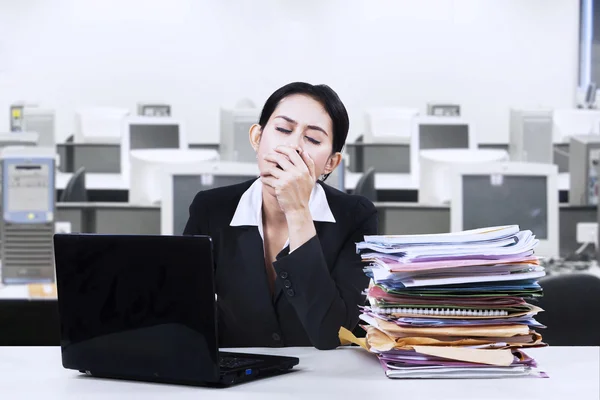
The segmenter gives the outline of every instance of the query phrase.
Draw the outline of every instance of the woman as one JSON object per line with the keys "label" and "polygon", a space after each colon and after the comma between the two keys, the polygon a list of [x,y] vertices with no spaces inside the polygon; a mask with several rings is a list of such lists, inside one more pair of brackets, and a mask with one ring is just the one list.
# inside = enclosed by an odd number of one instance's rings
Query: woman
{"label": "woman", "polygon": [[362,197],[345,194],[319,182],[318,177],[326,178],[340,163],[349,125],[346,109],[335,92],[329,86],[298,83],[289,84],[274,92],[265,103],[259,122],[251,127],[249,134],[251,143],[257,154],[260,178],[245,183],[204,191],[197,194],[189,209],[190,215],[184,234],[212,236],[215,258],[215,277],[218,307],[219,345],[225,347],[313,346],[319,349],[332,349],[339,345],[338,332],[341,326],[352,330],[358,322],[359,305],[365,301],[362,292],[368,284],[355,243],[363,240],[364,235],[376,234],[378,227],[376,210],[371,202]]}

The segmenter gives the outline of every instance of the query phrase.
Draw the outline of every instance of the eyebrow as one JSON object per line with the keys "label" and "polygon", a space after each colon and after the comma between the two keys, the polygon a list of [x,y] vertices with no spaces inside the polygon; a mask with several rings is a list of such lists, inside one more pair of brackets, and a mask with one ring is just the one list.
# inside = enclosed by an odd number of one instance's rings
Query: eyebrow
{"label": "eyebrow", "polygon": [[[328,136],[328,133],[322,128],[316,125],[308,125],[307,128],[313,130],[321,131],[323,133],[327,136]],[[274,118],[279,118],[283,119],[288,122],[293,124],[297,124],[297,121],[294,120],[284,115],[279,115]]]}

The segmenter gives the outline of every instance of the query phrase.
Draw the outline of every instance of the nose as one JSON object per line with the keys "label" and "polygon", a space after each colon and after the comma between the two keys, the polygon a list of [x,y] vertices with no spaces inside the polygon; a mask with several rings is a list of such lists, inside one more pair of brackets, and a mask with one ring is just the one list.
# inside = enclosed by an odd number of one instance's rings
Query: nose
{"label": "nose", "polygon": [[286,141],[285,145],[289,146],[290,147],[303,150],[302,143],[302,135],[300,132],[299,134],[289,135]]}

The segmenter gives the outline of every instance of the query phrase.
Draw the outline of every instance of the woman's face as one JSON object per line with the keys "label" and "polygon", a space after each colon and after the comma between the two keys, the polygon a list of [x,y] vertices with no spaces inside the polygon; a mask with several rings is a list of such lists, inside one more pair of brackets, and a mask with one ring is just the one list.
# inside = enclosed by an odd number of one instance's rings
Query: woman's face
{"label": "woman's face", "polygon": [[325,109],[320,103],[309,96],[298,94],[286,97],[281,101],[260,133],[260,126],[254,125],[250,132],[251,142],[257,153],[259,169],[261,173],[272,166],[272,162],[264,160],[264,156],[274,151],[277,146],[285,145],[300,149],[310,155],[315,165],[315,178],[331,172],[339,162],[340,154],[332,155],[333,138],[332,121]]}

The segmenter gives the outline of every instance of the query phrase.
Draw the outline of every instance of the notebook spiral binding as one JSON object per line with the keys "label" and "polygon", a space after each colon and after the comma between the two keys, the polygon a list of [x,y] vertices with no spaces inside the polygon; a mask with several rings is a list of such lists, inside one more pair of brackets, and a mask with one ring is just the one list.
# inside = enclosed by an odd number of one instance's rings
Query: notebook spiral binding
{"label": "notebook spiral binding", "polygon": [[382,308],[374,307],[371,309],[374,313],[381,314],[409,314],[416,315],[439,316],[460,316],[495,317],[508,316],[508,312],[501,310],[477,310],[455,309],[444,309],[410,308]]}

